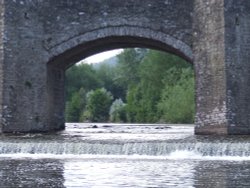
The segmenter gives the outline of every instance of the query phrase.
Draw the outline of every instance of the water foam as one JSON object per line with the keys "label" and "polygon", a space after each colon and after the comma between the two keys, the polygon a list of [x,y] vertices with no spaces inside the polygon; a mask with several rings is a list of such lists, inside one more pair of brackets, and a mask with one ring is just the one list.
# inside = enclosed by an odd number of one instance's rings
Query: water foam
{"label": "water foam", "polygon": [[26,142],[20,142],[16,143],[0,143],[0,158],[66,158],[83,158],[88,157],[93,158],[97,157],[120,158],[130,158],[153,159],[158,159],[181,160],[187,159],[198,160],[250,160],[250,143],[179,143],[130,143],[72,143],[68,142],[64,143],[52,142],[48,143]]}

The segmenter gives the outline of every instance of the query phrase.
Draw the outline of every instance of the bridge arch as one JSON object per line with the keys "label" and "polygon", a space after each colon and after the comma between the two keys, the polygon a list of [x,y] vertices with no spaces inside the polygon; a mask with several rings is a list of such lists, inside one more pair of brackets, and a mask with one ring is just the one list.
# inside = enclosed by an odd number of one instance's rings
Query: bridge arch
{"label": "bridge arch", "polygon": [[64,94],[65,72],[67,68],[87,57],[101,52],[119,48],[139,47],[155,49],[175,54],[192,63],[193,56],[191,47],[180,40],[164,33],[146,28],[125,26],[119,27],[103,28],[85,33],[85,34],[71,38],[56,45],[49,50],[50,58],[47,65],[48,103],[49,120],[48,125],[52,126],[56,126],[55,129],[59,129],[64,128],[64,121],[65,98]]}
{"label": "bridge arch", "polygon": [[249,1],[232,3],[224,0],[212,1],[184,0],[146,0],[142,2],[138,0],[69,0],[45,1],[35,0],[11,1],[3,0],[0,4],[1,15],[0,22],[0,132],[37,132],[63,129],[63,112],[57,103],[62,101],[63,96],[62,92],[65,69],[77,61],[93,54],[118,47],[148,47],[174,53],[194,63],[196,80],[196,124],[195,133],[200,134],[250,134],[250,117],[249,94],[250,88],[248,71],[250,66],[249,61],[249,31],[250,26]]}
{"label": "bridge arch", "polygon": [[66,60],[62,56],[67,56],[66,61],[70,61],[69,65],[87,57],[101,52],[118,48],[131,47],[144,47],[151,48],[173,53],[187,60],[188,61],[192,62],[193,58],[192,50],[190,45],[172,36],[165,33],[147,28],[140,27],[124,26],[119,27],[114,27],[102,28],[82,34],[78,36],[73,37],[56,45],[49,49],[50,59],[49,63],[61,62]]}

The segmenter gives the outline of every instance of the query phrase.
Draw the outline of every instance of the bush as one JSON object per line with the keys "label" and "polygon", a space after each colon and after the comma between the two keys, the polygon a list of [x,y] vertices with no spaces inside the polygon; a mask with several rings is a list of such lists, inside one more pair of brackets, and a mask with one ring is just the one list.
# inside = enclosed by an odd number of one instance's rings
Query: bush
{"label": "bush", "polygon": [[160,101],[158,104],[158,109],[162,116],[163,121],[167,122],[168,123],[193,123],[194,121],[195,104],[194,99],[194,82],[193,71],[190,69],[184,69],[183,68],[181,77],[179,81],[174,85],[170,86],[168,85],[164,88],[162,96]]}
{"label": "bush", "polygon": [[[105,89],[103,88],[101,89],[99,89],[93,90],[87,93],[87,101],[86,110],[84,113],[83,118],[84,120],[88,120],[92,122],[107,122],[109,118],[109,111],[113,98],[112,94]],[[84,117],[86,118],[88,119],[84,119]]]}
{"label": "bush", "polygon": [[110,108],[109,114],[110,116],[110,121],[113,122],[126,122],[126,109],[125,111],[126,104],[120,99],[116,99],[112,104]]}

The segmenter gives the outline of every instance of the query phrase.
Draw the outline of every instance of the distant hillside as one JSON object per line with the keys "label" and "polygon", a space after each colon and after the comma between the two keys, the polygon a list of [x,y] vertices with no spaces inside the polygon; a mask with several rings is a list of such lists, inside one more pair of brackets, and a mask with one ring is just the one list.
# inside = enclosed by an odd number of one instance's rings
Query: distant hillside
{"label": "distant hillside", "polygon": [[113,56],[115,57],[112,57],[101,62],[92,64],[94,69],[99,69],[101,65],[106,65],[111,67],[115,67],[118,61],[118,60],[117,56]]}

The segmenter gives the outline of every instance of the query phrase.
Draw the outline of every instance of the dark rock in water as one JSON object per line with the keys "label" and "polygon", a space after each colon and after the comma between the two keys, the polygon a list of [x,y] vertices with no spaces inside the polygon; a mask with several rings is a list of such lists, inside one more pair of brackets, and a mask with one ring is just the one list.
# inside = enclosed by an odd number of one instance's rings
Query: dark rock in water
{"label": "dark rock in water", "polygon": [[168,129],[172,127],[164,126],[165,127],[161,126],[159,127],[154,128],[157,129]]}
{"label": "dark rock in water", "polygon": [[97,125],[93,125],[92,128],[98,128],[98,126]]}
{"label": "dark rock in water", "polygon": [[103,125],[104,128],[109,128],[113,126],[110,125]]}

